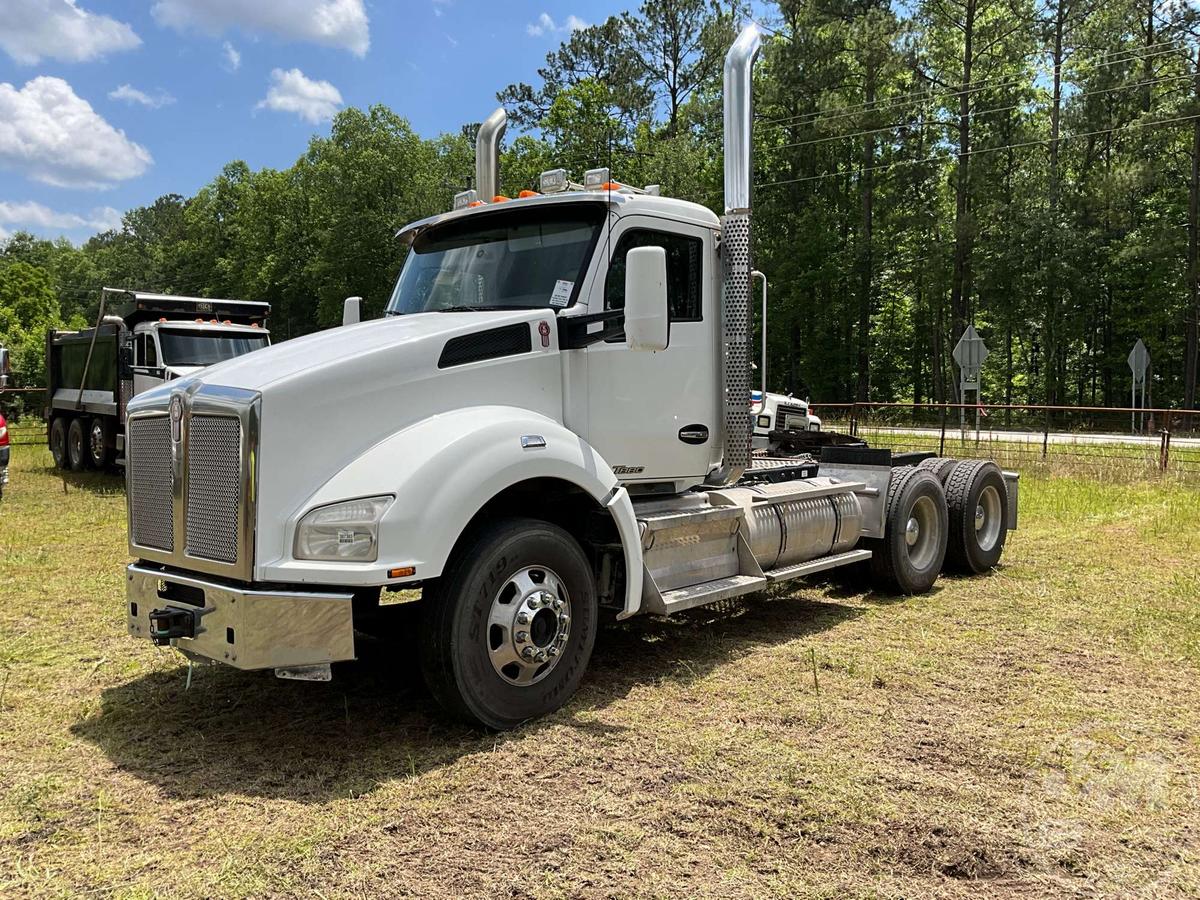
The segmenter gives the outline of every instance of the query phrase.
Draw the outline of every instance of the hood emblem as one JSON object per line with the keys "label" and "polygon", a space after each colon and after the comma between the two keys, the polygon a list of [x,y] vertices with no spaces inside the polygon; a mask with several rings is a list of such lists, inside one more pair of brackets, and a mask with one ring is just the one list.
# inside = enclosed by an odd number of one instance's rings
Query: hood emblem
{"label": "hood emblem", "polygon": [[541,346],[545,348],[549,347],[550,328],[549,323],[543,320],[538,324],[538,330],[541,340]]}
{"label": "hood emblem", "polygon": [[174,394],[171,399],[169,412],[170,418],[170,432],[171,442],[173,446],[178,446],[181,441],[182,429],[183,408],[182,397],[178,394]]}

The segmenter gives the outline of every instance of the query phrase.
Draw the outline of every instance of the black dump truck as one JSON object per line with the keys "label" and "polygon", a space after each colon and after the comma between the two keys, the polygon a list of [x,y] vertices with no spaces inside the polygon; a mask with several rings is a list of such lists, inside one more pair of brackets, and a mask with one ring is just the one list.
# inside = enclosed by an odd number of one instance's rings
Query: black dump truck
{"label": "black dump truck", "polygon": [[[131,398],[164,382],[190,374],[202,368],[270,345],[266,322],[271,307],[263,302],[187,297],[104,288],[96,327],[78,331],[49,331],[46,346],[48,444],[57,466],[78,471],[89,468],[102,469],[124,462],[125,406]],[[120,314],[106,314],[105,309],[110,303]]]}

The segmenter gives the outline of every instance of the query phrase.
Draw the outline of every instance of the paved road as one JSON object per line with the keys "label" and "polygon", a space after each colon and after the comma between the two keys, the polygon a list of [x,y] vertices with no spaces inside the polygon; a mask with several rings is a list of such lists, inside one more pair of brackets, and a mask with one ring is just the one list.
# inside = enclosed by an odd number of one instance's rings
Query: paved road
{"label": "paved road", "polygon": [[[1059,433],[1051,432],[1048,439],[1051,444],[1085,445],[1109,445],[1142,446],[1157,450],[1161,442],[1160,436],[1083,433]],[[1005,430],[992,430],[980,429],[979,442],[1025,443],[1040,446],[1044,437],[1042,433]],[[862,425],[859,434],[869,439],[870,434],[918,435],[940,438],[940,428],[894,427]],[[1171,448],[1200,448],[1200,438],[1195,437],[1183,438],[1171,437]],[[957,429],[948,428],[946,432],[947,440],[957,440],[962,433]],[[973,440],[975,436],[974,428],[964,432],[968,440]]]}

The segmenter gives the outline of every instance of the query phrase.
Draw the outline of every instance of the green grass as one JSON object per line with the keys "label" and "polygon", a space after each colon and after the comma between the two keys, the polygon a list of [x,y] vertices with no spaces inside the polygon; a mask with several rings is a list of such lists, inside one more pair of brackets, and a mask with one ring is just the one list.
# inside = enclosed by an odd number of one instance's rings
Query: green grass
{"label": "green grass", "polygon": [[638,620],[602,632],[581,693],[561,712],[509,735],[482,735],[445,720],[420,688],[405,634],[389,645],[363,643],[360,662],[337,667],[331,684],[299,684],[218,668],[196,669],[189,691],[180,656],[125,637],[123,616],[124,498],[118,478],[55,474],[43,448],[15,450],[12,483],[0,505],[0,896],[399,896],[607,897],[1101,895],[1200,896],[1200,493],[1163,481],[1117,484],[1035,475],[1022,479],[1022,529],[1011,536],[1002,569],[982,579],[945,579],[927,596],[899,600],[833,584],[808,585],[668,621]]}

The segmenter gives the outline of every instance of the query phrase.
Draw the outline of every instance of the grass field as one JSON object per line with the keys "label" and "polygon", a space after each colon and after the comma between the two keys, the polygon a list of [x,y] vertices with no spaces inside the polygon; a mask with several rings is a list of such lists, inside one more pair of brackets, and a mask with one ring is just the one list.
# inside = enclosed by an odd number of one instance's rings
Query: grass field
{"label": "grass field", "polygon": [[197,669],[189,690],[180,656],[125,637],[123,616],[124,498],[120,481],[106,477],[60,477],[41,448],[21,447],[0,510],[0,896],[402,896],[595,897],[656,896],[1197,896],[1200,882],[1200,493],[1170,483],[1108,484],[1040,476],[1022,481],[1022,520],[999,571],[982,580],[945,579],[926,597],[900,599],[817,584],[672,621],[639,620],[602,632],[581,694],[558,714],[509,735],[482,735],[444,720],[420,688],[404,642],[362,645],[360,662],[337,667],[331,684],[300,684],[213,668]]}

